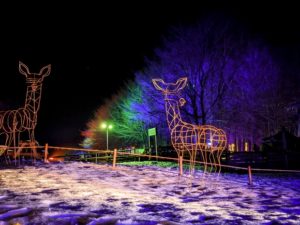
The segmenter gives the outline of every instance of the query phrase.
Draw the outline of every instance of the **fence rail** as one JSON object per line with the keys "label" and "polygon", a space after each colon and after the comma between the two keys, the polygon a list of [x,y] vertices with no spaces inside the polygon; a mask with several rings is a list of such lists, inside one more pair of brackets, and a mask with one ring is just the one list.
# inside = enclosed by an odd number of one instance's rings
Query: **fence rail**
{"label": "fence rail", "polygon": [[[164,160],[166,160],[177,161],[179,165],[179,169],[182,170],[182,163],[185,162],[189,163],[190,161],[188,159],[184,159],[169,157],[153,155],[141,154],[134,153],[121,151],[117,151],[117,149],[111,150],[89,149],[82,148],[66,147],[50,146],[46,143],[45,146],[36,146],[14,147],[10,147],[6,150],[15,150],[13,151],[19,150],[23,148],[25,149],[31,148],[40,149],[44,149],[44,162],[49,162],[49,149],[51,149],[65,152],[66,151],[76,151],[94,153],[96,154],[95,158],[97,163],[97,153],[98,154],[103,154],[110,153],[112,157],[113,161],[113,165],[114,169],[116,167],[118,155],[125,155],[135,157],[144,157],[149,159],[153,158],[157,160],[159,159]],[[295,173],[300,173],[300,170],[277,169],[254,168],[249,167],[251,166],[245,167],[226,165],[220,165],[213,163],[206,163],[202,161],[195,161],[195,163],[197,163],[205,165],[215,166],[219,166],[222,168],[227,168],[248,171],[248,173],[251,173],[251,171],[270,172],[274,172]],[[1,146],[2,150],[6,146]],[[100,156],[99,159],[101,158]]]}
{"label": "fence rail", "polygon": [[[177,161],[178,162],[180,161],[179,158],[168,157],[162,156],[151,155],[143,154],[139,154],[135,153],[127,152],[112,150],[108,150],[90,149],[78,148],[66,147],[48,146],[48,148],[61,150],[80,151],[86,152],[103,153],[109,153],[113,154],[113,158],[117,158],[118,155],[125,155],[129,156],[151,158],[165,160]],[[273,172],[285,172],[296,173],[300,173],[300,170],[296,170],[276,169],[254,168],[251,168],[252,171]],[[250,167],[245,167],[226,165],[219,165],[212,163],[206,163],[207,164],[205,165],[216,166],[220,166],[224,168],[238,169],[241,170],[248,171]],[[195,161],[195,163],[203,164],[204,165],[205,164],[203,161]],[[189,160],[187,159],[182,159],[183,162],[189,162]]]}

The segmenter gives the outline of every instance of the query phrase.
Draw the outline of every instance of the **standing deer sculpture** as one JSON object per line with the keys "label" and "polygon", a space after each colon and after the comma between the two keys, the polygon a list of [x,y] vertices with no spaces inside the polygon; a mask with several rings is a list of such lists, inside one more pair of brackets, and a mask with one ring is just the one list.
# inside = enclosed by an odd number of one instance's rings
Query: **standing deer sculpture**
{"label": "standing deer sculpture", "polygon": [[178,155],[178,157],[183,156],[184,152],[188,151],[190,158],[190,173],[193,175],[197,151],[201,152],[204,165],[204,173],[207,169],[207,165],[210,164],[211,168],[219,166],[219,172],[221,168],[221,155],[226,146],[227,142],[226,134],[223,130],[210,125],[196,125],[188,123],[182,120],[179,108],[179,106],[183,106],[186,102],[184,98],[179,98],[179,92],[184,89],[187,83],[187,78],[179,78],[176,83],[166,83],[161,79],[152,79],[153,84],[156,89],[162,92],[164,96],[166,116],[171,136],[171,142]]}
{"label": "standing deer sculpture", "polygon": [[[26,65],[19,61],[19,72],[26,77],[26,81],[27,89],[25,103],[24,107],[18,109],[5,111],[0,111],[0,135],[4,135],[5,142],[5,146],[9,147],[12,146],[14,147],[14,158],[18,155],[22,149],[18,149],[18,152],[16,152],[16,146],[18,146],[20,139],[20,133],[27,131],[28,133],[28,138],[31,145],[36,144],[34,131],[37,124],[37,116],[40,106],[41,97],[42,91],[42,86],[44,78],[50,74],[51,70],[51,65],[44,66],[39,73],[31,73]],[[34,154],[36,155],[36,151]]]}

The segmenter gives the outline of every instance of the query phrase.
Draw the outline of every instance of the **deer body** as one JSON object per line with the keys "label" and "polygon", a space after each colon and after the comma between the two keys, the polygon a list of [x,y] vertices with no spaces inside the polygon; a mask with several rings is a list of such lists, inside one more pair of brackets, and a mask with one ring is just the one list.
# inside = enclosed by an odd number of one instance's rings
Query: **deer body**
{"label": "deer body", "polygon": [[220,165],[220,158],[222,153],[226,146],[226,135],[224,131],[213,126],[209,125],[196,125],[188,123],[182,120],[180,113],[179,106],[184,106],[185,100],[181,98],[179,101],[176,98],[178,93],[186,86],[187,78],[181,78],[175,83],[166,83],[160,79],[153,79],[152,81],[156,89],[162,91],[165,98],[165,106],[167,121],[171,135],[171,142],[178,155],[182,155],[184,151],[188,151],[190,155],[191,166],[193,171],[194,163],[197,151],[200,151],[205,165],[205,171],[208,162]]}
{"label": "deer body", "polygon": [[34,132],[37,122],[37,116],[40,106],[41,97],[42,91],[42,83],[44,78],[50,74],[51,68],[50,64],[42,68],[39,73],[30,73],[27,66],[21,62],[19,62],[19,72],[24,75],[25,75],[27,88],[26,97],[24,107],[19,108],[19,109],[3,111],[0,112],[0,135],[5,135],[5,145],[10,146],[14,145],[15,148],[18,143],[20,138],[20,133],[26,131],[28,132],[28,137],[31,143],[35,143],[35,139]]}

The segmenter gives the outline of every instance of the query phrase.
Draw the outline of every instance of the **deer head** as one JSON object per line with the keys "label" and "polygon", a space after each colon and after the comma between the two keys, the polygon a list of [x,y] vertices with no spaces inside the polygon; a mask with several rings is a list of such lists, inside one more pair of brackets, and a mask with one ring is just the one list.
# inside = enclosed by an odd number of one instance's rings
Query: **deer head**
{"label": "deer head", "polygon": [[51,64],[48,65],[43,67],[40,71],[39,73],[30,73],[29,69],[28,68],[24,63],[20,62],[19,63],[19,72],[24,75],[25,75],[26,79],[26,82],[31,85],[33,91],[35,91],[38,85],[40,85],[45,77],[46,77],[50,74],[51,70]]}
{"label": "deer head", "polygon": [[187,82],[187,77],[185,77],[177,80],[176,83],[166,83],[161,79],[152,79],[153,84],[157,90],[162,91],[163,94],[176,94],[186,86]]}
{"label": "deer head", "polygon": [[[185,88],[185,87],[187,83],[187,77],[184,77],[177,80],[176,83],[166,83],[161,79],[152,79],[152,82],[155,88],[160,91],[162,92],[166,99],[170,100],[170,97],[173,96],[177,96],[182,89]],[[184,105],[186,101],[185,100],[184,98],[180,98],[179,101],[179,105],[182,106]]]}

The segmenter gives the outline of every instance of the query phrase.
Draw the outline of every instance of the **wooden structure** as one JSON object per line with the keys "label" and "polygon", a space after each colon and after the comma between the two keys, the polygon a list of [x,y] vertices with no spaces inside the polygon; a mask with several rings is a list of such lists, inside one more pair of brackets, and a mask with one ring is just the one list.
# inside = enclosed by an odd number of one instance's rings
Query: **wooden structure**
{"label": "wooden structure", "polygon": [[179,92],[184,89],[187,83],[187,78],[179,78],[176,83],[166,83],[161,79],[152,79],[153,84],[157,90],[161,91],[164,96],[165,106],[167,121],[171,135],[171,142],[178,155],[179,158],[183,156],[184,152],[188,152],[190,156],[190,172],[193,174],[197,151],[201,152],[202,157],[204,164],[204,171],[207,171],[207,165],[214,167],[220,166],[221,155],[226,146],[227,142],[226,134],[222,129],[209,125],[196,125],[188,123],[182,120],[179,107],[185,105],[185,99],[178,97]]}

